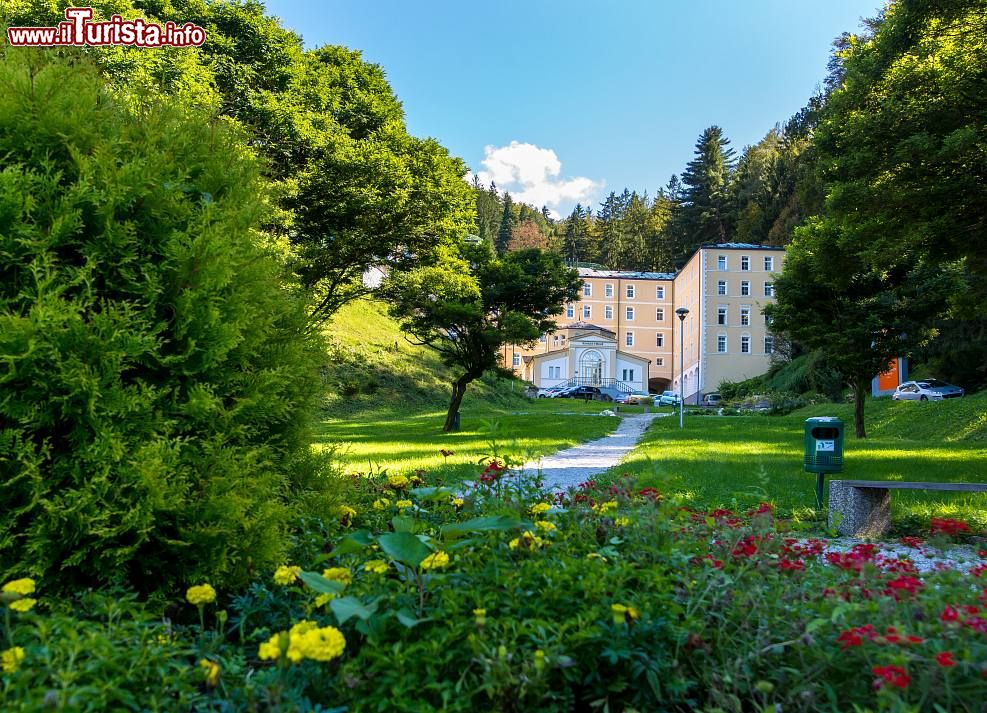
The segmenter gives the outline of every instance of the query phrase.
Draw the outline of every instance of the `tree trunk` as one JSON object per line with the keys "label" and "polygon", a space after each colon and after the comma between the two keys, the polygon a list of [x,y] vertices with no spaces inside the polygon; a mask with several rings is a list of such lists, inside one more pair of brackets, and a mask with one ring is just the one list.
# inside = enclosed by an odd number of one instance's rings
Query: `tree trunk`
{"label": "tree trunk", "polygon": [[454,430],[459,409],[468,385],[475,377],[467,373],[452,383],[452,394],[445,422],[443,428],[443,432],[449,432]]}
{"label": "tree trunk", "polygon": [[866,438],[864,419],[865,380],[858,379],[853,382],[854,398],[854,412],[855,432],[856,438]]}

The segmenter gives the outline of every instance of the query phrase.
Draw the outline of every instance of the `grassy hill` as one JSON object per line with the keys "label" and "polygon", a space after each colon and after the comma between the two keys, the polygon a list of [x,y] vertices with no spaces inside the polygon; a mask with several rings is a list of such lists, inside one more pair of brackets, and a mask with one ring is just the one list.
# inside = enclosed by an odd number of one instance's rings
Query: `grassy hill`
{"label": "grassy hill", "polygon": [[[407,342],[396,321],[389,317],[383,304],[372,300],[359,300],[344,307],[328,325],[327,332],[332,342],[331,359],[325,373],[326,387],[325,411],[329,418],[403,415],[445,409],[450,395],[450,383],[459,374],[444,365],[434,351]],[[465,413],[481,404],[506,408],[520,407],[526,403],[520,382],[490,374],[470,385],[463,407]]]}

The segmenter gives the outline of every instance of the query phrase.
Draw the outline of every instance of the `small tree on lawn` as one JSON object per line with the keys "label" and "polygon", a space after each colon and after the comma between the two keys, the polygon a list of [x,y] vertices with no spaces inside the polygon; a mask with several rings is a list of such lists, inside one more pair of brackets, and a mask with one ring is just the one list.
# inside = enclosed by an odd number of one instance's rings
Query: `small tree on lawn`
{"label": "small tree on lawn", "polygon": [[506,344],[532,342],[540,335],[557,327],[553,316],[560,314],[564,303],[575,299],[580,283],[576,271],[566,267],[560,255],[536,249],[527,249],[496,256],[487,243],[464,245],[458,255],[451,255],[440,264],[393,275],[386,288],[393,315],[402,321],[402,328],[413,342],[435,348],[446,364],[463,371],[452,384],[452,393],[443,431],[452,430],[468,385],[488,370],[497,366],[500,347]]}

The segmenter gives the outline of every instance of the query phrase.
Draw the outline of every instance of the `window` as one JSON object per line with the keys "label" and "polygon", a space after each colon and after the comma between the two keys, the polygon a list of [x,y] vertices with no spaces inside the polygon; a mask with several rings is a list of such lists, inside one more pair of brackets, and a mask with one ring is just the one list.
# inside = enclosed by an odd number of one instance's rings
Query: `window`
{"label": "window", "polygon": [[627,332],[625,336],[625,342],[626,346],[634,346],[634,332]]}
{"label": "window", "polygon": [[773,297],[774,295],[773,282],[764,282],[764,297]]}
{"label": "window", "polygon": [[750,271],[750,257],[745,255],[746,256],[741,256],[741,271]]}
{"label": "window", "polygon": [[591,307],[588,305],[583,305],[582,315],[584,319],[590,319],[591,317]]}
{"label": "window", "polygon": [[751,318],[751,307],[741,307],[740,312],[740,326],[750,326]]}
{"label": "window", "polygon": [[774,351],[774,339],[772,335],[766,335],[764,338],[764,354],[772,354]]}
{"label": "window", "polygon": [[613,297],[614,291],[613,286],[614,285],[609,283],[605,285],[605,297]]}
{"label": "window", "polygon": [[770,326],[771,324],[771,319],[769,315],[765,314],[764,317],[764,322],[766,326]]}
{"label": "window", "polygon": [[539,339],[539,340],[541,343],[545,343],[547,338],[545,334],[542,334]]}
{"label": "window", "polygon": [[635,296],[635,284],[628,284],[626,287],[626,294],[627,298],[633,299]]}
{"label": "window", "polygon": [[583,296],[589,297],[592,296],[592,285],[588,282],[583,282]]}
{"label": "window", "polygon": [[515,353],[513,356],[512,362],[514,367],[520,366],[521,362],[521,355]]}
{"label": "window", "polygon": [[751,283],[748,281],[741,281],[741,296],[750,296],[751,292]]}
{"label": "window", "polygon": [[561,366],[548,366],[548,377],[551,378],[557,378],[555,379],[561,378]]}
{"label": "window", "polygon": [[742,335],[741,338],[741,346],[740,351],[744,354],[749,354],[751,350],[751,337],[748,335]]}
{"label": "window", "polygon": [[605,305],[605,311],[604,318],[607,320],[613,320],[613,307],[610,305]]}
{"label": "window", "polygon": [[727,317],[728,312],[727,307],[720,306],[722,307],[718,307],[717,314],[717,324],[724,326],[728,324]]}
{"label": "window", "polygon": [[717,336],[717,353],[727,353],[727,338],[725,334],[721,334]]}
{"label": "window", "polygon": [[634,307],[627,307],[626,309],[625,316],[627,321],[634,321]]}
{"label": "window", "polygon": [[662,308],[657,308],[656,311],[656,321],[660,322],[664,321],[664,309]]}
{"label": "window", "polygon": [[724,254],[717,257],[717,266],[718,270],[727,270],[727,258]]}
{"label": "window", "polygon": [[659,332],[656,336],[656,346],[659,347],[663,347],[664,339],[664,338],[663,334]]}
{"label": "window", "polygon": [[663,300],[665,296],[665,290],[664,286],[656,286],[656,300]]}
{"label": "window", "polygon": [[659,367],[663,366],[664,360],[660,357],[655,359],[655,364],[658,368]]}
{"label": "window", "polygon": [[768,272],[773,272],[774,268],[774,256],[764,256],[764,270]]}
{"label": "window", "polygon": [[727,296],[727,282],[723,280],[720,281],[718,281],[717,288],[717,294],[720,296]]}
{"label": "window", "polygon": [[563,334],[560,339],[562,340],[560,341],[564,343],[566,340],[566,336]]}
{"label": "window", "polygon": [[575,313],[574,309],[574,305],[570,304],[568,304],[566,310],[566,314],[567,318],[574,318]]}
{"label": "window", "polygon": [[622,369],[622,381],[635,381],[635,369]]}
{"label": "window", "polygon": [[559,336],[557,335],[553,335],[553,345],[556,345],[556,347],[559,343]]}

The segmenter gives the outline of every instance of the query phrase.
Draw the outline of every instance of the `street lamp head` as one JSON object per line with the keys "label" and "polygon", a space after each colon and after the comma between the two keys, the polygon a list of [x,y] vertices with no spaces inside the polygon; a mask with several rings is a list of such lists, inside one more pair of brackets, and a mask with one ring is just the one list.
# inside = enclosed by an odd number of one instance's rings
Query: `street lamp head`
{"label": "street lamp head", "polygon": [[675,311],[678,316],[680,320],[684,321],[689,312],[688,308],[680,307]]}

